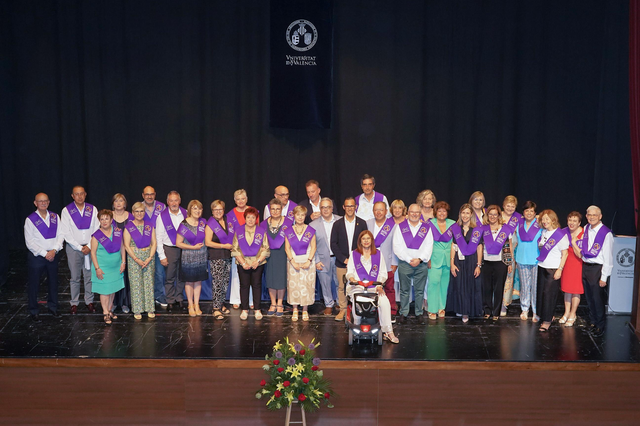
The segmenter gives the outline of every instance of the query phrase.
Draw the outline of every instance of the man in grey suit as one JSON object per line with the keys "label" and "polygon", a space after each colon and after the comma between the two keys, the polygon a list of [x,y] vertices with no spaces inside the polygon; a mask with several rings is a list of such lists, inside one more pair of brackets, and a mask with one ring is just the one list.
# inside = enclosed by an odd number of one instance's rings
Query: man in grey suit
{"label": "man in grey suit", "polygon": [[330,238],[333,224],[342,217],[333,213],[334,208],[333,201],[326,197],[321,199],[320,204],[321,216],[311,222],[310,226],[316,230],[316,247],[315,260],[317,272],[317,276],[321,286],[325,306],[324,315],[332,315],[335,302],[333,298],[332,288],[337,288],[337,281],[335,261],[336,260],[330,246]]}

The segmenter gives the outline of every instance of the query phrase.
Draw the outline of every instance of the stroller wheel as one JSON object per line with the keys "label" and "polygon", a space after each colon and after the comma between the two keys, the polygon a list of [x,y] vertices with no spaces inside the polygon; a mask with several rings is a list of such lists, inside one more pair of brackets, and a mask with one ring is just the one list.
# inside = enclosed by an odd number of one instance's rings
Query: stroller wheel
{"label": "stroller wheel", "polygon": [[353,345],[353,333],[352,329],[349,329],[348,339],[348,343],[350,346]]}

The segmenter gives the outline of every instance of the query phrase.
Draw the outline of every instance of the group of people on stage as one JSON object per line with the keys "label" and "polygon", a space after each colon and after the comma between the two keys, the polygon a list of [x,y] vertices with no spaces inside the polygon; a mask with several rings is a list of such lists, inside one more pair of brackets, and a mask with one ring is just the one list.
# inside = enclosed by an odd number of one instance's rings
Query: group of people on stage
{"label": "group of people on stage", "polygon": [[[377,282],[380,322],[386,341],[399,343],[391,324],[408,322],[413,288],[414,314],[421,323],[443,317],[447,311],[456,313],[465,324],[473,317],[500,319],[515,295],[520,295],[521,319],[540,322],[539,331],[547,331],[551,325],[559,290],[564,291],[565,312],[558,322],[568,327],[575,324],[580,295],[584,293],[589,307],[590,330],[598,337],[605,328],[603,289],[612,269],[612,232],[602,224],[602,213],[596,205],[587,208],[587,224],[583,229],[581,213],[569,213],[566,228],[562,228],[555,212],[549,209],[538,212],[535,202],[525,201],[520,215],[515,196],[507,196],[502,204],[485,207],[484,195],[477,191],[460,207],[457,220],[450,219],[450,205],[427,189],[418,194],[416,202],[407,207],[401,199],[389,203],[385,195],[375,191],[375,177],[365,174],[360,181],[363,193],[356,197],[347,197],[343,203],[344,216],[339,216],[332,198],[320,197],[320,184],[312,179],[305,184],[308,197],[298,204],[289,200],[289,189],[278,185],[271,201],[264,208],[262,222],[259,211],[249,205],[245,189],[234,192],[235,207],[227,212],[224,201],[215,200],[210,204],[211,216],[207,221],[202,202],[192,199],[184,209],[178,192],[170,191],[165,204],[156,200],[154,187],[143,188],[143,202],[135,202],[128,213],[125,195],[115,194],[110,209],[99,210],[85,201],[86,193],[82,186],[73,187],[72,201],[59,216],[48,210],[49,200],[46,194],[37,194],[34,203],[37,209],[25,221],[24,232],[29,255],[28,295],[31,319],[39,321],[37,294],[40,277],[46,270],[49,284],[48,309],[58,318],[57,273],[59,257],[64,241],[70,271],[71,313],[77,314],[82,280],[88,312],[94,312],[94,293],[99,293],[105,324],[116,319],[115,306],[141,320],[143,312],[154,318],[156,302],[170,310],[186,309],[190,316],[203,315],[199,305],[202,283],[211,276],[214,319],[221,320],[231,312],[225,304],[231,284],[230,305],[241,310],[240,318],[246,321],[252,309],[256,320],[261,320],[264,314],[260,308],[263,276],[271,301],[266,316],[283,316],[285,295],[293,310],[292,321],[309,321],[308,307],[315,302],[316,278],[320,285],[326,314],[343,321],[347,307],[346,295],[363,290],[362,282]],[[400,306],[395,302],[398,284]],[[337,289],[337,304],[332,292]]]}

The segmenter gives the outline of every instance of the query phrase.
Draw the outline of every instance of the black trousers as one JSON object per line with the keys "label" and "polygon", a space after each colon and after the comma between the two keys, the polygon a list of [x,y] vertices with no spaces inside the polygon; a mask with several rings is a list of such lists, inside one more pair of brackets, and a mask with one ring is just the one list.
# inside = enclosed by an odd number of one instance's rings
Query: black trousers
{"label": "black trousers", "polygon": [[163,246],[168,265],[166,268],[165,291],[167,305],[176,302],[182,302],[184,298],[183,293],[186,284],[180,279],[179,272],[181,257],[181,248],[165,245]]}
{"label": "black trousers", "polygon": [[554,275],[557,269],[549,269],[538,267],[537,284],[537,298],[536,302],[537,310],[542,322],[551,322],[553,318],[553,314],[555,310],[558,294],[560,287],[560,280],[555,280]]}
{"label": "black trousers", "polygon": [[241,310],[249,310],[249,298],[250,288],[252,289],[253,295],[253,303],[254,309],[259,310],[260,308],[262,289],[262,276],[264,268],[264,264],[254,269],[246,270],[239,265],[237,267],[240,284],[240,288]]}
{"label": "black trousers", "polygon": [[482,270],[482,282],[483,304],[484,315],[499,316],[502,304],[504,288],[508,270],[508,266],[501,261],[485,261]]}
{"label": "black trousers", "polygon": [[29,251],[27,255],[28,279],[27,289],[28,297],[28,307],[30,314],[38,314],[39,310],[38,303],[38,292],[40,280],[43,273],[46,272],[48,285],[48,308],[57,313],[58,303],[58,269],[60,253],[57,253],[52,263],[41,256],[35,256]]}
{"label": "black trousers", "polygon": [[602,264],[595,264],[584,262],[582,272],[582,278],[585,296],[589,310],[590,323],[603,330],[605,326],[606,313],[605,310],[605,299],[604,288],[600,287],[599,283],[601,276],[602,268]]}

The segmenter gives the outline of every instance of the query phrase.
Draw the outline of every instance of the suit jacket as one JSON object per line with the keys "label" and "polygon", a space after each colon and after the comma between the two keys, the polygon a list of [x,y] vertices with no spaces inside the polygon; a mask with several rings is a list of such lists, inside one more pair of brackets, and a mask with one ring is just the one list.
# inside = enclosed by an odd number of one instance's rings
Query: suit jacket
{"label": "suit jacket", "polygon": [[[299,202],[298,205],[303,206],[307,209],[307,211],[305,219],[305,224],[310,224],[311,222],[311,215],[313,212],[310,201],[307,197],[305,199]],[[338,213],[335,202],[333,202],[333,213],[335,217]]]}
{"label": "suit jacket", "polygon": [[350,257],[351,252],[357,248],[357,241],[361,232],[368,229],[367,226],[366,221],[356,216],[355,221],[356,221],[355,230],[352,241],[348,242],[346,227],[344,217],[335,222],[332,229],[331,238],[331,248],[336,258],[336,267],[341,268],[346,268],[345,260]]}
{"label": "suit jacket", "polygon": [[[310,222],[310,226],[316,230],[316,247],[315,260],[316,264],[321,261],[325,265],[325,269],[317,272],[328,272],[331,258],[330,243],[330,239],[331,235],[326,234],[323,222],[325,220],[321,217]],[[336,222],[334,222],[334,226],[341,217],[335,214],[333,216]]]}

